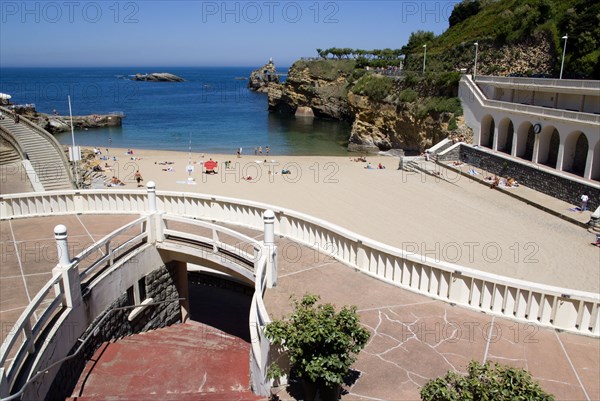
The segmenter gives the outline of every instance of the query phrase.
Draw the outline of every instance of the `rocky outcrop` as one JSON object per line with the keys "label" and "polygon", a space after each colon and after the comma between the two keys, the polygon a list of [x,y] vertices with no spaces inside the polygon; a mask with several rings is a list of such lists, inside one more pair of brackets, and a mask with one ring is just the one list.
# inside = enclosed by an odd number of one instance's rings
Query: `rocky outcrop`
{"label": "rocky outcrop", "polygon": [[[40,127],[53,134],[56,133],[69,131],[71,128],[71,120],[69,116],[51,115],[37,112],[34,108],[28,109],[20,109],[19,113]],[[85,116],[73,116],[73,128],[79,130],[112,127],[117,127],[122,125],[122,119],[126,117],[121,114],[109,114],[107,115],[96,114]]]}
{"label": "rocky outcrop", "polygon": [[134,81],[139,81],[160,82],[184,82],[186,80],[173,74],[167,73],[152,73],[148,74],[137,74],[130,78]]}
{"label": "rocky outcrop", "polygon": [[255,70],[251,73],[247,87],[252,91],[264,93],[268,92],[268,88],[270,83],[278,84],[280,81],[274,64],[271,58],[268,63],[261,67]]}
{"label": "rocky outcrop", "polygon": [[349,106],[355,117],[352,127],[349,143],[349,150],[355,151],[376,152],[380,150],[387,150],[395,148],[399,148],[409,152],[419,152],[448,137],[448,123],[453,115],[449,113],[442,113],[438,115],[429,115],[422,119],[416,118],[415,105],[411,103],[394,103],[373,101],[369,97],[353,94],[351,91],[348,95]]}
{"label": "rocky outcrop", "polygon": [[294,64],[290,69],[285,84],[269,84],[268,90],[269,102],[269,111],[280,112],[288,114],[295,114],[299,106],[311,108],[315,117],[338,119],[339,120],[353,121],[354,117],[348,105],[347,97],[348,75],[342,73],[332,77],[314,74],[308,66]]}

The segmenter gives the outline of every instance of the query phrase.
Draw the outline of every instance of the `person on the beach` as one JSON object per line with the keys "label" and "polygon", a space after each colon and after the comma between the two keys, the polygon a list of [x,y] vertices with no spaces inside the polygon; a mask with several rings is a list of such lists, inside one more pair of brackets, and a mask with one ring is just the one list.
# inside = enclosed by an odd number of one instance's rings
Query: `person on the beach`
{"label": "person on the beach", "polygon": [[139,170],[137,170],[134,175],[134,179],[136,180],[137,184],[138,187],[142,186],[141,183],[143,180],[142,176]]}
{"label": "person on the beach", "polygon": [[581,213],[584,211],[588,210],[588,206],[589,196],[586,194],[588,193],[585,193],[581,195],[580,200],[581,198],[581,202],[580,213]]}
{"label": "person on the beach", "polygon": [[241,158],[241,153],[239,148],[237,151],[237,158]]}
{"label": "person on the beach", "polygon": [[269,146],[266,146],[265,151],[266,156],[270,155],[269,154]]}
{"label": "person on the beach", "polygon": [[261,155],[263,154],[262,146],[259,146],[258,151],[260,156]]}

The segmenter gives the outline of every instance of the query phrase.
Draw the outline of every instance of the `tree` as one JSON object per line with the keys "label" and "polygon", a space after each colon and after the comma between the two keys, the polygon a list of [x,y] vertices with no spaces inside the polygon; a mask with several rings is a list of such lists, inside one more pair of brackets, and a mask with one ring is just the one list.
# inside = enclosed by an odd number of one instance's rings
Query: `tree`
{"label": "tree", "polygon": [[[281,346],[287,353],[290,359],[290,363],[299,376],[312,382],[321,383],[328,387],[342,384],[359,351],[365,346],[370,336],[370,332],[365,328],[361,326],[356,306],[345,306],[337,313],[333,305],[329,303],[316,305],[319,299],[317,295],[307,294],[300,300],[292,298],[294,309],[292,313],[287,319],[275,320],[268,324],[265,329],[266,336],[275,344]],[[269,367],[269,377],[275,378],[283,374],[280,368],[275,364]]]}
{"label": "tree", "polygon": [[526,370],[497,364],[492,367],[489,362],[482,365],[476,361],[470,361],[466,377],[450,370],[445,376],[430,380],[420,391],[422,401],[467,401],[478,400],[511,401],[554,401],[554,396],[543,391],[539,385]]}
{"label": "tree", "polygon": [[460,3],[457,3],[454,7],[452,12],[449,18],[449,26],[451,27],[478,13],[481,9],[481,4],[479,0],[465,0]]}

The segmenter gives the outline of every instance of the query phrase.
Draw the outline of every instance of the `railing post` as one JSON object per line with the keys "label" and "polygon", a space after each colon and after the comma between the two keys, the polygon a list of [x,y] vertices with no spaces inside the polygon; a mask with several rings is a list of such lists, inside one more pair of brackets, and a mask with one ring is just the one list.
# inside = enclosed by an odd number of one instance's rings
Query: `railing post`
{"label": "railing post", "polygon": [[148,205],[148,214],[150,215],[147,228],[148,232],[148,242],[151,243],[162,242],[164,239],[164,229],[163,224],[162,217],[161,213],[157,213],[156,184],[154,181],[150,181],[147,183]]}
{"label": "railing post", "polygon": [[277,269],[276,250],[274,234],[274,227],[275,215],[272,210],[267,210],[263,213],[264,231],[264,244],[267,251],[267,288],[271,288],[277,285]]}
{"label": "railing post", "polygon": [[71,261],[68,250],[67,229],[64,225],[57,225],[54,230],[55,238],[57,243],[57,247],[59,262],[57,266],[53,270],[54,275],[62,274],[62,281],[63,303],[66,307],[74,308],[80,304],[82,296],[79,272],[77,266],[71,266]]}
{"label": "railing post", "polygon": [[59,258],[58,263],[61,267],[65,267],[69,266],[71,262],[68,247],[67,234],[67,230],[66,226],[62,225],[57,225],[54,229],[54,233],[57,244],[58,258]]}
{"label": "railing post", "polygon": [[157,212],[156,191],[156,185],[154,181],[149,181],[147,184],[148,201],[149,211],[151,213]]}

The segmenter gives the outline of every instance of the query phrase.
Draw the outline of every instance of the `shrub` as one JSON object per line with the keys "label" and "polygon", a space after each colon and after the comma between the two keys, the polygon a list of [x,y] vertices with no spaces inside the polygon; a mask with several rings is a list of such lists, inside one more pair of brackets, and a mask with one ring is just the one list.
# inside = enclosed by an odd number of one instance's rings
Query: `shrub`
{"label": "shrub", "polygon": [[[313,382],[320,382],[329,387],[342,384],[359,351],[365,346],[370,336],[370,332],[360,325],[356,306],[344,306],[338,313],[332,304],[316,304],[319,299],[317,295],[307,294],[300,300],[292,298],[294,309],[292,313],[287,319],[275,320],[268,324],[265,329],[266,336],[275,344],[283,347],[289,356],[291,366],[295,369],[299,376]],[[268,372],[271,379],[282,375],[283,371],[276,365],[271,365]]]}
{"label": "shrub", "polygon": [[458,127],[457,121],[455,117],[452,117],[449,121],[448,125],[448,129],[449,131],[453,131],[457,129]]}
{"label": "shrub", "polygon": [[554,401],[554,396],[543,391],[540,386],[531,376],[528,372],[522,369],[496,364],[492,367],[489,362],[483,365],[476,361],[470,361],[466,377],[450,370],[445,376],[431,380],[421,389],[420,393],[422,401],[467,401],[476,400],[515,401],[519,400]]}
{"label": "shrub", "polygon": [[369,74],[362,77],[357,81],[352,90],[355,94],[359,94],[367,96],[376,101],[382,101],[389,95],[390,95],[394,87],[393,79]]}
{"label": "shrub", "polygon": [[417,99],[418,95],[418,94],[415,90],[408,88],[401,91],[398,98],[401,102],[405,102],[409,103],[413,102]]}

